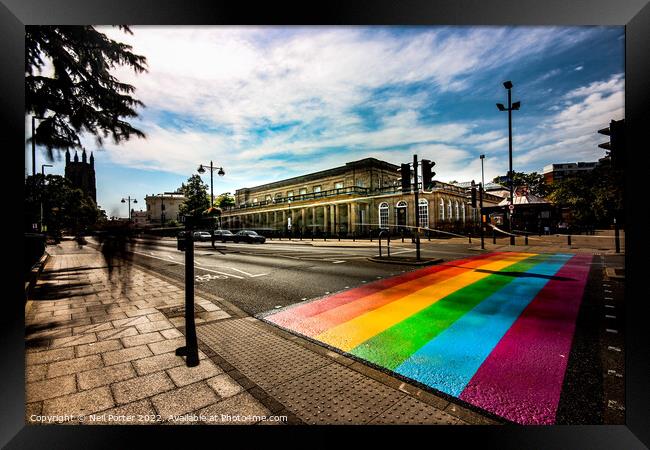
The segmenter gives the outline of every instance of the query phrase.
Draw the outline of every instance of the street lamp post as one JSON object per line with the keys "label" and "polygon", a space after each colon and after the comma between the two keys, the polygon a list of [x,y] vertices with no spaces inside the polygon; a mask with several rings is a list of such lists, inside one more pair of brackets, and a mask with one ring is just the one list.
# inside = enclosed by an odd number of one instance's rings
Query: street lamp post
{"label": "street lamp post", "polygon": [[137,199],[131,199],[130,195],[129,197],[128,195],[127,199],[123,198],[121,199],[121,203],[126,203],[128,200],[128,209],[129,213],[128,216],[130,222],[132,220],[131,205],[131,200],[133,200],[133,204],[137,204]]}
{"label": "street lamp post", "polygon": [[481,242],[481,249],[484,249],[484,226],[482,210],[483,204],[483,195],[485,183],[484,180],[484,163],[485,155],[481,153],[480,157],[481,163],[482,181],[479,190],[479,204],[480,220]]}
{"label": "street lamp post", "polygon": [[[209,165],[210,175],[210,189],[211,195],[210,208],[214,207],[213,206],[214,201],[213,188],[213,174],[214,170],[218,170],[218,176],[224,176],[225,172],[222,167],[213,167],[213,161],[211,160]],[[215,245],[214,232],[214,226],[211,226],[210,229],[212,247],[216,246]],[[197,168],[198,173],[203,174],[206,170],[201,163],[198,169]]]}
{"label": "street lamp post", "polygon": [[35,147],[35,123],[36,119],[41,120],[47,119],[45,117],[32,115],[32,156],[33,176],[37,175],[36,174],[36,167],[35,156],[36,152]]}
{"label": "street lamp post", "polygon": [[44,168],[47,167],[53,167],[53,165],[49,164],[42,164],[42,183],[40,195],[40,231],[42,234],[43,230],[43,198],[44,196],[45,178]]}
{"label": "street lamp post", "polygon": [[165,214],[164,195],[164,191],[161,195],[161,227],[164,227],[165,218]]}
{"label": "street lamp post", "polygon": [[[520,106],[520,102],[518,101],[512,104],[511,88],[512,90],[513,85],[511,81],[507,81],[503,83],[508,93],[508,105],[507,109],[502,103],[497,103],[497,108],[501,111],[508,111],[509,148],[509,171],[508,175],[510,195],[510,205],[514,206],[513,180],[512,157],[512,110],[519,110]],[[513,213],[510,209],[509,218],[510,245],[515,245],[514,236],[512,233],[512,219]]]}

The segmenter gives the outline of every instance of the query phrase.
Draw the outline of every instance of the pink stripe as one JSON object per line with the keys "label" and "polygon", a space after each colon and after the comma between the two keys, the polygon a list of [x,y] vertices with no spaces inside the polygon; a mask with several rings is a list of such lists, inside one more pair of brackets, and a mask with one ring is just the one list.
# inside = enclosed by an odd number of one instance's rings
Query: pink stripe
{"label": "pink stripe", "polygon": [[300,304],[296,306],[268,316],[267,315],[266,319],[280,326],[291,328],[294,324],[299,323],[308,318],[380,291],[415,279],[472,261],[479,259],[483,259],[504,253],[502,252],[494,252],[487,254],[482,254],[465,259],[452,261],[418,270],[394,277],[366,284],[366,285],[346,291],[311,302]]}
{"label": "pink stripe", "polygon": [[575,255],[555,275],[569,280],[553,279],[542,289],[500,341],[483,363],[460,395],[461,399],[515,422],[523,424],[554,424],[577,317],[589,271],[592,255]]}

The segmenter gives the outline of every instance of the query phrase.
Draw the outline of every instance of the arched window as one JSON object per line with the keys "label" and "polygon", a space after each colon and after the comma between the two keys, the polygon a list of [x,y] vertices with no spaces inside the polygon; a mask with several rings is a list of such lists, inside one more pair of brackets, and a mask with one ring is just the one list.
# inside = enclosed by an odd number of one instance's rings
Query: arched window
{"label": "arched window", "polygon": [[401,207],[407,207],[407,202],[403,201],[399,201],[396,205],[396,207],[400,208]]}
{"label": "arched window", "polygon": [[458,201],[455,201],[455,214],[456,220],[460,220],[460,216],[459,203]]}
{"label": "arched window", "polygon": [[388,228],[389,208],[389,207],[388,203],[384,202],[379,205],[379,227],[382,228]]}
{"label": "arched window", "polygon": [[419,226],[424,228],[428,227],[429,222],[428,201],[425,199],[420,199],[419,202]]}
{"label": "arched window", "polygon": [[441,197],[439,205],[439,219],[442,221],[446,220],[445,219],[445,206],[444,201]]}
{"label": "arched window", "polygon": [[466,221],[466,216],[465,205],[463,202],[461,205],[461,210],[462,220],[464,224]]}
{"label": "arched window", "polygon": [[399,201],[395,206],[395,224],[401,227],[405,227],[408,223],[407,212],[407,201]]}
{"label": "arched window", "polygon": [[447,205],[447,212],[448,220],[453,220],[452,208],[452,204],[451,200],[448,200]]}

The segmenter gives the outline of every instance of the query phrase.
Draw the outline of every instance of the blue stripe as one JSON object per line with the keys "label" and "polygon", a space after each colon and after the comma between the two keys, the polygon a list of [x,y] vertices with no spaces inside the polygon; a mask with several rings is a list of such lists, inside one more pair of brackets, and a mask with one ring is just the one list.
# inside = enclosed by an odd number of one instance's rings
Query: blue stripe
{"label": "blue stripe", "polygon": [[[396,372],[453,396],[459,396],[474,374],[524,309],[557,271],[574,255],[556,254],[518,276],[500,290],[490,296],[413,354],[395,369]],[[513,276],[500,273],[496,273],[490,276]]]}

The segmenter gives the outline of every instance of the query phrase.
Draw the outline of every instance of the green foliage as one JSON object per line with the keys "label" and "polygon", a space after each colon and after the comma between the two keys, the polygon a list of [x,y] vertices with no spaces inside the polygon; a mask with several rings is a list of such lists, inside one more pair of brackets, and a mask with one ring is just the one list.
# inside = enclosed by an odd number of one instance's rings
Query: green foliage
{"label": "green foliage", "polygon": [[203,215],[204,211],[210,207],[210,202],[207,191],[209,187],[204,183],[199,175],[192,175],[187,181],[187,183],[183,183],[179,189],[179,191],[185,196],[186,200],[180,205],[179,210],[180,214],[185,215]]}
{"label": "green foliage", "polygon": [[[546,197],[551,193],[552,189],[544,181],[543,175],[536,172],[529,173],[519,172],[514,172],[513,179],[513,185],[515,192],[518,188],[527,187],[531,194],[541,197]],[[493,178],[492,182],[503,184],[505,188],[509,188],[509,184],[505,181],[507,177],[501,176]]]}
{"label": "green foliage", "polygon": [[222,208],[224,208],[231,207],[235,205],[235,199],[233,195],[232,196],[230,192],[226,192],[219,195],[215,200],[215,206]]}
{"label": "green foliage", "polygon": [[615,214],[623,209],[623,174],[620,170],[616,170],[606,164],[598,166],[592,170],[581,173],[554,183],[554,187],[549,199],[558,205],[570,209],[573,225],[582,226],[609,226],[613,221]]}
{"label": "green foliage", "polygon": [[[145,134],[122,119],[137,116],[134,108],[145,105],[131,96],[135,88],[118,80],[109,72],[119,66],[131,67],[136,73],[146,72],[146,58],[132,53],[130,46],[110,39],[90,26],[25,26],[25,89],[26,113],[38,116],[47,116],[46,120],[39,121],[33,138],[37,144],[45,146],[51,160],[53,149],[81,148],[80,133],[90,133],[96,137],[97,144],[101,146],[104,138],[110,135],[115,143],[127,140],[133,135],[144,138]],[[42,69],[53,69],[53,75],[46,76]],[[120,26],[124,32],[131,34],[129,27]]]}
{"label": "green foliage", "polygon": [[40,222],[41,203],[42,203],[43,219],[43,224],[47,226],[48,233],[57,234],[64,230],[70,230],[74,232],[82,231],[95,226],[99,223],[106,220],[106,213],[99,209],[91,198],[85,194],[82,190],[73,188],[70,181],[59,175],[46,175],[44,179],[40,173],[35,176],[30,176],[26,179],[25,190],[25,226],[31,230],[31,224]]}

